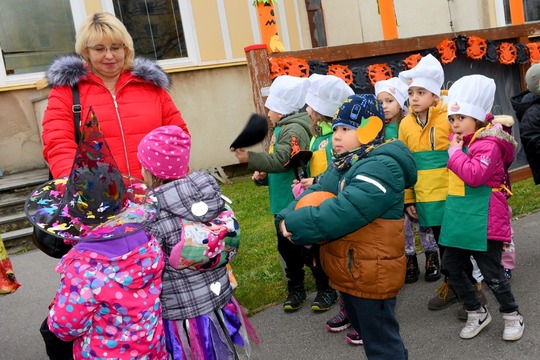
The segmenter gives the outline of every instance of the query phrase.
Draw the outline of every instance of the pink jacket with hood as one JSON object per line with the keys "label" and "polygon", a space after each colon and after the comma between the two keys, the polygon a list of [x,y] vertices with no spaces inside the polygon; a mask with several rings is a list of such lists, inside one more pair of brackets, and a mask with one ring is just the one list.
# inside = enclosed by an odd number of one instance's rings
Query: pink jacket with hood
{"label": "pink jacket with hood", "polygon": [[[494,189],[500,189],[502,184],[508,185],[508,169],[514,159],[514,155],[517,144],[513,136],[504,131],[499,127],[495,126],[487,130],[481,132],[469,147],[473,134],[464,135],[464,146],[469,146],[467,154],[460,150],[450,150],[450,157],[447,166],[468,185],[474,187],[485,185]],[[511,242],[510,212],[507,199],[510,195],[505,190],[493,191],[489,202],[488,219],[488,240]],[[455,219],[455,226],[459,226],[459,219]],[[498,120],[509,122],[506,116],[504,120]],[[454,134],[449,136],[452,138]]]}

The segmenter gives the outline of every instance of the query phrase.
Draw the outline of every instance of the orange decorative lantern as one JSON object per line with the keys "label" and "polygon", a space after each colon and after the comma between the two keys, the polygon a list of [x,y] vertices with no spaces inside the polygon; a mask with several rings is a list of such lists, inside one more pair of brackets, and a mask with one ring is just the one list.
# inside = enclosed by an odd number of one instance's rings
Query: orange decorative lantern
{"label": "orange decorative lantern", "polygon": [[370,80],[372,85],[375,85],[375,83],[381,80],[385,80],[391,78],[392,76],[392,71],[389,65],[385,64],[374,64],[367,66],[367,75]]}
{"label": "orange decorative lantern", "polygon": [[327,74],[336,76],[342,79],[343,80],[349,85],[353,82],[353,74],[349,67],[345,65],[334,64],[329,66]]}
{"label": "orange decorative lantern", "polygon": [[515,63],[517,56],[517,51],[515,47],[512,43],[504,42],[499,45],[499,46],[497,50],[499,57],[499,62],[502,64],[509,65]]}
{"label": "orange decorative lantern", "polygon": [[466,53],[468,57],[472,59],[479,60],[483,58],[486,54],[487,49],[487,45],[486,40],[476,36],[470,36],[468,39]]}
{"label": "orange decorative lantern", "polygon": [[447,64],[452,62],[456,57],[456,50],[457,50],[456,46],[455,41],[446,39],[448,40],[443,40],[436,48],[439,53],[441,61],[443,64]]}

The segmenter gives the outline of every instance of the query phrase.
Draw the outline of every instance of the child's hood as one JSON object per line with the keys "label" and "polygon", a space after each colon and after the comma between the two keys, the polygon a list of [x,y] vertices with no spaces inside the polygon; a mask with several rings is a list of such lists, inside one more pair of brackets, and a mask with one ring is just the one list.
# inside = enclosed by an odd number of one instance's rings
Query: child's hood
{"label": "child's hood", "polygon": [[[59,57],[53,60],[46,74],[49,86],[72,85],[76,84],[90,74],[90,70],[79,55],[73,54],[67,54]],[[169,76],[152,60],[141,57],[134,58],[133,68],[131,74],[144,80],[153,83],[162,88],[169,89],[171,84]]]}
{"label": "child's hood", "polygon": [[382,144],[376,148],[370,153],[369,157],[381,155],[388,156],[395,160],[399,164],[403,171],[404,180],[405,184],[405,188],[409,188],[415,185],[417,181],[417,167],[413,156],[411,152],[403,142],[399,140],[394,140]]}
{"label": "child's hood", "polygon": [[166,184],[156,189],[160,202],[161,212],[167,212],[182,218],[193,221],[203,222],[211,220],[217,217],[220,212],[224,210],[225,203],[221,195],[221,191],[217,182],[211,175],[205,172],[194,172],[185,177]]}
{"label": "child's hood", "polygon": [[509,166],[513,161],[515,152],[518,146],[517,142],[512,135],[509,134],[500,128],[495,126],[483,131],[478,134],[477,138],[478,140],[488,138],[496,143],[499,148],[501,152],[503,162]]}
{"label": "child's hood", "polygon": [[290,124],[295,123],[301,125],[307,132],[311,137],[311,121],[307,112],[298,112],[300,113],[295,113],[288,116],[282,118],[276,125],[277,126],[281,127]]}
{"label": "child's hood", "polygon": [[134,249],[127,253],[114,257],[110,257],[102,253],[97,249],[93,251],[87,249],[80,251],[76,248],[70,250],[56,267],[56,271],[60,273],[65,271],[68,266],[78,274],[77,276],[94,279],[91,286],[97,291],[106,286],[108,282],[113,281],[119,284],[123,287],[136,290],[146,288],[153,283],[156,279],[160,278],[163,267],[162,254],[161,248],[154,239]]}
{"label": "child's hood", "polygon": [[535,94],[527,91],[514,96],[511,99],[511,103],[516,113],[518,119],[521,119],[524,114],[529,108],[535,104],[540,105],[540,95]]}

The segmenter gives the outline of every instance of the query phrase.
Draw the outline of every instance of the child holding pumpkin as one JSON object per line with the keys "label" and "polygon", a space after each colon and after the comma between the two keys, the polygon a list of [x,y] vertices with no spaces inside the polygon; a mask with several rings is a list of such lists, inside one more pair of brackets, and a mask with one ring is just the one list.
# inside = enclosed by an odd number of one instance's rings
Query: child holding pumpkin
{"label": "child holding pumpkin", "polygon": [[[276,77],[272,83],[265,106],[268,110],[268,116],[274,128],[271,142],[268,152],[255,152],[240,148],[233,150],[240,163],[248,163],[248,170],[254,170],[252,179],[258,183],[265,182],[269,186],[270,200],[270,212],[275,215],[289,204],[294,198],[291,188],[295,175],[293,168],[287,168],[286,164],[290,161],[293,147],[301,151],[309,149],[310,137],[310,120],[308,114],[301,110],[304,106],[310,82],[309,78],[304,78],[286,75]],[[283,304],[284,311],[289,312],[298,310],[306,299],[306,291],[304,285],[304,279],[305,275],[304,266],[306,262],[314,277],[318,288],[318,294],[322,294],[325,298],[317,296],[311,309],[323,311],[328,310],[335,301],[337,296],[334,290],[330,288],[327,277],[319,266],[313,266],[312,261],[306,261],[304,247],[292,244],[276,230],[278,251],[281,257],[287,284],[287,298]],[[325,299],[325,304],[317,301]]]}
{"label": "child holding pumpkin", "polygon": [[[323,242],[320,250],[321,262],[334,288],[339,290],[354,329],[361,333],[367,358],[407,359],[407,351],[399,333],[399,325],[395,317],[396,295],[404,283],[405,272],[404,238],[402,217],[404,189],[415,185],[417,174],[415,163],[411,153],[401,141],[384,142],[384,115],[381,105],[372,94],[350,95],[340,107],[332,121],[333,133],[332,141],[333,153],[332,164],[321,177],[319,182],[309,188],[276,216],[276,223],[285,238],[298,245],[309,245]],[[320,203],[295,209],[297,202],[318,192],[330,192],[336,196]],[[383,284],[377,279],[385,279]]]}

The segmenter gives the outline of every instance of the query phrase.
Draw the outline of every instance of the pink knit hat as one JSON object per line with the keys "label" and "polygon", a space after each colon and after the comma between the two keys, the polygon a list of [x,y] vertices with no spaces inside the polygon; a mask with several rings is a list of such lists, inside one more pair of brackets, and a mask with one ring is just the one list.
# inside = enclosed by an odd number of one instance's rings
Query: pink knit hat
{"label": "pink knit hat", "polygon": [[190,134],[185,133],[179,126],[162,126],[148,133],[139,143],[137,155],[140,162],[145,169],[158,178],[165,179],[177,179],[185,177],[189,170],[189,165],[191,142]]}

